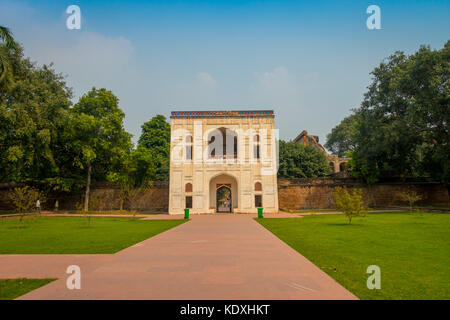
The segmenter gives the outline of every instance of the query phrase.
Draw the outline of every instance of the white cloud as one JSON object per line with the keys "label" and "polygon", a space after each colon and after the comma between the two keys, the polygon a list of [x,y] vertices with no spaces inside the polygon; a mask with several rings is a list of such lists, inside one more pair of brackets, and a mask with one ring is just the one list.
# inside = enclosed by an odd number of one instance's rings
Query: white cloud
{"label": "white cloud", "polygon": [[53,62],[57,71],[71,76],[66,79],[70,85],[74,86],[77,90],[76,94],[79,95],[90,89],[92,86],[103,87],[117,87],[124,78],[124,73],[129,65],[133,55],[134,50],[129,40],[122,37],[114,38],[109,38],[97,33],[87,32],[83,31],[79,32],[67,32],[65,37],[61,37],[60,42],[53,39],[47,42],[45,38],[40,41],[34,41],[28,45],[27,50],[34,59],[41,63],[48,63]]}
{"label": "white cloud", "polygon": [[197,80],[198,80],[200,85],[203,85],[210,88],[216,88],[217,86],[217,81],[214,79],[212,77],[209,73],[205,72],[201,72],[197,74]]}
{"label": "white cloud", "polygon": [[250,86],[253,97],[256,104],[268,107],[284,108],[291,109],[301,106],[301,88],[300,84],[296,78],[288,72],[288,71],[284,66],[280,66],[273,69],[273,71],[256,74],[256,81]]}
{"label": "white cloud", "polygon": [[134,49],[130,41],[122,36],[110,37],[94,32],[89,31],[85,19],[80,30],[67,30],[65,20],[67,16],[64,5],[61,9],[61,15],[54,20],[43,19],[41,12],[24,3],[7,1],[0,3],[0,21],[11,28],[16,39],[24,45],[25,55],[40,64],[48,64],[53,62],[56,71],[68,75],[67,80],[68,85],[73,87],[76,98],[94,86],[112,89],[119,88],[134,70],[130,66],[133,59]]}
{"label": "white cloud", "polygon": [[192,75],[187,79],[173,86],[171,95],[169,105],[176,106],[179,108],[193,108],[197,109],[208,108],[213,108],[222,102],[218,96],[219,86],[217,81],[207,72],[199,72],[194,75]]}

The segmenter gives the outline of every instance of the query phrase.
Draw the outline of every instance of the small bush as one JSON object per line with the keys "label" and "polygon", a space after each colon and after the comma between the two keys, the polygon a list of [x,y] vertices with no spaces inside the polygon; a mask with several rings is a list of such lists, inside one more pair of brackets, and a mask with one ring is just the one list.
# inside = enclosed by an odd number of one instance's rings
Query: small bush
{"label": "small bush", "polygon": [[337,209],[345,214],[349,220],[349,224],[351,224],[352,218],[358,216],[363,216],[367,214],[367,206],[365,208],[362,193],[362,189],[354,189],[351,194],[345,188],[337,187],[334,193],[336,200]]}
{"label": "small bush", "polygon": [[8,195],[13,204],[16,210],[22,213],[31,211],[31,210],[35,205],[37,200],[40,199],[41,203],[44,202],[43,195],[36,189],[27,186],[23,187],[14,188],[13,191]]}
{"label": "small bush", "polygon": [[14,188],[12,192],[10,192],[9,197],[15,208],[15,209],[21,213],[20,222],[21,222],[23,218],[25,213],[31,211],[35,205],[37,200],[40,199],[41,204],[46,201],[44,195],[37,190],[28,186],[22,187]]}
{"label": "small bush", "polygon": [[422,198],[423,197],[416,192],[416,191],[409,190],[399,194],[399,196],[403,201],[408,203],[411,213],[413,210],[413,206],[416,202],[421,200]]}

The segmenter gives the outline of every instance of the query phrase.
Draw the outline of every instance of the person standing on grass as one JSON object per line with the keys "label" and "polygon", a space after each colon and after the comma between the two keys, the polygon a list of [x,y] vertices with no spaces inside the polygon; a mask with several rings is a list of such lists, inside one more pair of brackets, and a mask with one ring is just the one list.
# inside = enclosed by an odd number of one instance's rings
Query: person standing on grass
{"label": "person standing on grass", "polygon": [[39,198],[36,202],[36,210],[40,215],[41,210],[40,203],[40,201]]}

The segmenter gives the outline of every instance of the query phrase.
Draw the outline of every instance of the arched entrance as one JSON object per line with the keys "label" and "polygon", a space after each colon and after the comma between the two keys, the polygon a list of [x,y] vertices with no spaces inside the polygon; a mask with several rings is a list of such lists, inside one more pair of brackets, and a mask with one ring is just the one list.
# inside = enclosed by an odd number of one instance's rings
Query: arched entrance
{"label": "arched entrance", "polygon": [[231,186],[226,185],[222,185],[217,188],[216,193],[216,212],[219,213],[231,213],[232,211],[232,195]]}
{"label": "arched entrance", "polygon": [[213,212],[220,213],[230,213],[235,212],[239,210],[239,201],[238,183],[236,178],[230,174],[224,173],[219,173],[211,178],[209,182],[209,209],[213,210]]}

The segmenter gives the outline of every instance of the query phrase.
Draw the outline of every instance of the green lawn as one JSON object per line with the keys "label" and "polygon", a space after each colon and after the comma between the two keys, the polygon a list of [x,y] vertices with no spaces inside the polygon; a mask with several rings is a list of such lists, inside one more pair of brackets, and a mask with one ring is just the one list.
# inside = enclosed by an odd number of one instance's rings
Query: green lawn
{"label": "green lawn", "polygon": [[0,216],[3,215],[7,215],[16,214],[19,212],[15,211],[1,210],[0,212]]}
{"label": "green lawn", "polygon": [[155,235],[185,222],[185,220],[142,220],[126,218],[110,218],[60,217],[27,217],[20,223],[18,219],[4,219],[0,224],[0,254],[91,254],[98,253],[107,254],[116,252]]}
{"label": "green lawn", "polygon": [[137,212],[126,210],[114,210],[112,211],[86,211],[88,212],[82,211],[65,211],[51,212],[54,214],[71,214],[96,215],[130,215],[143,216],[152,215],[156,215],[159,213],[151,213]]}
{"label": "green lawn", "polygon": [[[341,284],[361,299],[450,299],[450,214],[423,213],[423,215],[403,213],[374,213],[362,218],[355,218],[350,226],[344,215],[335,215],[307,216],[303,218],[268,219],[255,219],[260,223],[335,279]],[[381,270],[381,290],[369,290],[366,285],[367,277],[366,270],[369,265],[378,265]]]}
{"label": "green lawn", "polygon": [[11,300],[23,295],[42,286],[47,284],[56,279],[30,279],[23,278],[19,279],[14,279],[0,280],[0,300]]}
{"label": "green lawn", "polygon": [[336,209],[309,209],[311,210],[305,209],[301,209],[303,210],[283,210],[284,212],[293,213],[316,213],[331,212],[335,212],[338,210]]}

